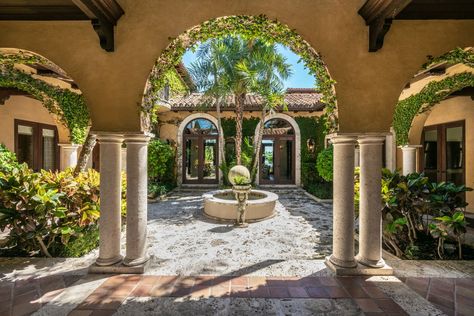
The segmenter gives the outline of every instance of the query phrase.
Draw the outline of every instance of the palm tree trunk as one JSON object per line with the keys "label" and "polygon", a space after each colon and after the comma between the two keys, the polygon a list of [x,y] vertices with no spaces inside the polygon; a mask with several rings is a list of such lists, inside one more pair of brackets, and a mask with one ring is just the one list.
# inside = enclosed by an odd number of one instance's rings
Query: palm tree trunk
{"label": "palm tree trunk", "polygon": [[236,133],[235,146],[237,165],[241,165],[242,147],[242,143],[243,137],[242,133],[243,115],[243,110],[245,99],[245,93],[237,95],[236,96],[235,102],[236,108]]}
{"label": "palm tree trunk", "polygon": [[266,108],[265,106],[262,110],[261,115],[260,124],[257,133],[254,145],[254,154],[252,160],[251,178],[254,182],[257,171],[258,165],[258,164],[260,160],[260,153],[263,136],[264,127],[266,114],[267,113]]}
{"label": "palm tree trunk", "polygon": [[223,130],[222,128],[221,111],[220,104],[221,106],[221,98],[217,98],[216,107],[216,112],[218,127],[217,125],[218,131],[218,139],[219,159],[219,164],[221,165],[225,165],[226,161],[225,154],[225,146]]}
{"label": "palm tree trunk", "polygon": [[84,172],[85,170],[90,156],[96,143],[96,137],[94,134],[88,133],[87,137],[82,147],[82,149],[76,166],[74,172],[74,176],[77,176],[80,172]]}

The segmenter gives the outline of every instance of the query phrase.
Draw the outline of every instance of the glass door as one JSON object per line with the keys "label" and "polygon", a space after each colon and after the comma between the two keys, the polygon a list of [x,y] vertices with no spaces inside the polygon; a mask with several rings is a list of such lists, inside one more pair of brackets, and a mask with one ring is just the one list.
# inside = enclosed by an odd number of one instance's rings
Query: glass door
{"label": "glass door", "polygon": [[424,127],[422,139],[423,143],[422,168],[431,181],[438,182],[446,181],[455,183],[457,185],[461,185],[465,184],[465,150],[464,121],[456,122]]}

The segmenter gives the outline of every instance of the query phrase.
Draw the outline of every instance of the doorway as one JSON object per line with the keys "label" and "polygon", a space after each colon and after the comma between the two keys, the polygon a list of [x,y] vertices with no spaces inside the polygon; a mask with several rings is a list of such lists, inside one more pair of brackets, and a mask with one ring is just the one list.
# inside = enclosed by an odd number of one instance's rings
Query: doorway
{"label": "doorway", "polygon": [[260,172],[260,184],[295,184],[295,135],[293,127],[284,119],[276,118],[270,120],[265,123],[261,149]]}
{"label": "doorway", "polygon": [[454,183],[457,185],[465,185],[465,121],[454,122],[424,127],[422,135],[422,147],[421,163],[422,169],[427,177],[433,182],[440,182],[445,181]]}
{"label": "doorway", "polygon": [[190,184],[217,184],[218,182],[218,131],[216,126],[209,120],[203,118],[199,118],[193,120],[187,124],[184,130],[183,135],[183,183]]}

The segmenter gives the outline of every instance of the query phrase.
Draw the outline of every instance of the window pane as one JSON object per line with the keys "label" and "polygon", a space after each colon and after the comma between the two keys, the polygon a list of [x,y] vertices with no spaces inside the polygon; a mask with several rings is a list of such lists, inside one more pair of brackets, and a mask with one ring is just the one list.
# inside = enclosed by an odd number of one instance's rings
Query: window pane
{"label": "window pane", "polygon": [[46,170],[52,170],[56,169],[56,152],[55,135],[55,131],[51,129],[42,129],[42,150],[43,148],[42,157],[42,168]]}
{"label": "window pane", "polygon": [[196,119],[187,124],[187,125],[185,129],[185,134],[204,135],[216,135],[218,134],[216,126],[210,121],[206,119]]}
{"label": "window pane", "polygon": [[277,135],[294,134],[293,128],[292,127],[286,120],[280,119],[272,119],[266,122],[265,121],[264,130],[264,135]]}
{"label": "window pane", "polygon": [[437,176],[438,160],[438,133],[436,128],[431,130],[424,130],[424,171],[426,175],[430,180],[432,182],[438,182]]}
{"label": "window pane", "polygon": [[456,183],[458,185],[464,184],[463,177],[463,128],[460,126],[456,127],[447,127],[446,130],[446,179],[447,181]]}
{"label": "window pane", "polygon": [[18,161],[22,163],[26,163],[32,168],[34,168],[34,152],[33,131],[33,127],[29,126],[19,125],[18,124],[17,129],[18,134],[17,139],[18,144],[17,151],[17,155]]}
{"label": "window pane", "polygon": [[216,179],[217,157],[217,140],[215,139],[205,139],[204,142],[204,160],[203,175],[204,179]]}

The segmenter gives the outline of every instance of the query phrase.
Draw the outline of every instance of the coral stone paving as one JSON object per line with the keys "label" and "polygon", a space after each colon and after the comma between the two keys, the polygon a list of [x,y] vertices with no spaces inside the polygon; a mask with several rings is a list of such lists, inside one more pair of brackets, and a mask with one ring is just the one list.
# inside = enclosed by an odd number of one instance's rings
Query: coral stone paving
{"label": "coral stone paving", "polygon": [[179,191],[169,195],[168,200],[149,204],[148,219],[148,252],[160,262],[160,266],[152,267],[154,273],[170,275],[175,274],[190,275],[232,273],[242,274],[242,269],[254,269],[268,275],[306,275],[315,271],[313,259],[322,259],[331,253],[332,243],[332,212],[331,205],[317,202],[310,198],[300,189],[274,191],[281,197],[276,207],[276,216],[270,219],[250,224],[248,228],[236,228],[232,224],[213,221],[203,215],[202,204],[202,191],[187,192]]}

